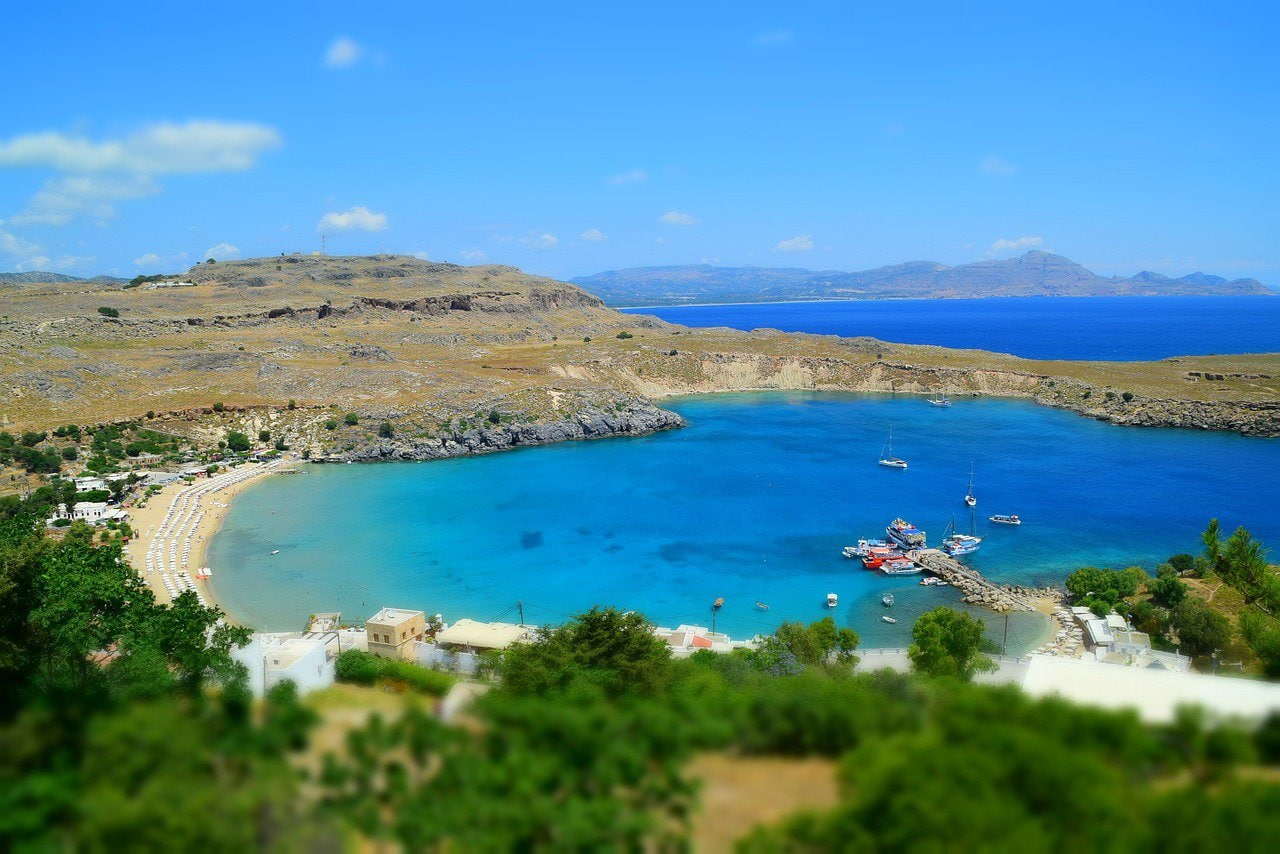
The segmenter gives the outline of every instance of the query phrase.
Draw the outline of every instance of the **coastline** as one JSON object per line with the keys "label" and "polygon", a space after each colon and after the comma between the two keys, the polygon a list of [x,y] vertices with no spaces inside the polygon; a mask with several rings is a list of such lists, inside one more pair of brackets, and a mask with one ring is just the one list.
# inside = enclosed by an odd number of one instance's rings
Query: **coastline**
{"label": "coastline", "polygon": [[[197,589],[210,607],[222,607],[209,578],[199,579],[194,576],[195,567],[206,566],[209,543],[225,521],[234,498],[264,476],[276,473],[286,460],[265,464],[246,463],[221,473],[240,476],[202,494],[198,500],[201,516],[189,527],[190,553],[185,562]],[[148,569],[146,557],[153,547],[160,548],[159,534],[166,515],[175,511],[184,495],[189,495],[192,487],[208,486],[209,479],[197,479],[193,484],[180,480],[164,486],[160,492],[150,497],[145,506],[131,509],[131,524],[138,536],[125,553],[130,565],[150,588],[158,603],[169,604],[174,599],[163,583],[163,573],[159,567]],[[226,619],[233,624],[242,624],[237,615],[222,609]]]}

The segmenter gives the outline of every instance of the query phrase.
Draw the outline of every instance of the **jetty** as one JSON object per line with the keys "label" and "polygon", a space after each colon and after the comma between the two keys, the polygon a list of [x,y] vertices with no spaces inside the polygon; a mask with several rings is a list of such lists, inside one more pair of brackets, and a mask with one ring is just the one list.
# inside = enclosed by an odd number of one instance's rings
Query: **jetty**
{"label": "jetty", "polygon": [[961,591],[963,603],[982,606],[998,612],[1036,611],[1035,602],[1051,591],[1001,584],[988,580],[978,571],[961,563],[938,549],[916,549],[907,553],[907,557],[926,571],[940,578]]}

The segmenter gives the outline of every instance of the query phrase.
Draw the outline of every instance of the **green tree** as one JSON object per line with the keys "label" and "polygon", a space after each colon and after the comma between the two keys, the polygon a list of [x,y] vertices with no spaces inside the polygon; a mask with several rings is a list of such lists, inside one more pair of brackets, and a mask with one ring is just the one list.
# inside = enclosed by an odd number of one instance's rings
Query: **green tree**
{"label": "green tree", "polygon": [[952,677],[967,681],[977,672],[995,670],[996,664],[982,652],[985,647],[982,623],[967,613],[940,605],[920,616],[913,625],[912,640],[908,653],[914,669],[934,677],[943,676]]}
{"label": "green tree", "polygon": [[264,429],[259,431],[258,435],[261,442],[266,443],[271,442],[271,431]]}
{"label": "green tree", "polygon": [[227,447],[230,451],[237,452],[246,452],[252,447],[252,443],[249,437],[245,433],[237,431],[230,431],[227,435],[226,439]]}
{"label": "green tree", "polygon": [[1187,595],[1187,585],[1178,578],[1176,570],[1169,564],[1161,564],[1158,568],[1156,580],[1148,582],[1147,586],[1153,601],[1157,604],[1167,608],[1175,608]]}
{"label": "green tree", "polygon": [[1209,653],[1226,645],[1230,636],[1230,625],[1227,619],[1213,610],[1205,601],[1197,598],[1187,598],[1171,611],[1171,624],[1184,651],[1192,655],[1200,655]]}
{"label": "green tree", "polygon": [[395,437],[394,429],[390,422],[386,421],[383,421],[378,428],[378,434],[380,437],[389,439]]}
{"label": "green tree", "polygon": [[653,635],[653,627],[640,613],[597,607],[577,615],[560,628],[542,628],[533,642],[515,644],[505,652],[499,665],[504,687],[509,692],[520,695],[547,694],[578,686],[600,691],[609,696],[632,694],[656,694],[670,678],[670,652],[666,644]]}

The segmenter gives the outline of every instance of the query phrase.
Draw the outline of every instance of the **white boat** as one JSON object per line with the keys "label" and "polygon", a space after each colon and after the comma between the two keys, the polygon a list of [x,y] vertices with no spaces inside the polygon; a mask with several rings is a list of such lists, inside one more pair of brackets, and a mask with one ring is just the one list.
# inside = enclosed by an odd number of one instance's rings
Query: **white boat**
{"label": "white boat", "polygon": [[886,540],[871,540],[865,539],[859,539],[856,546],[845,546],[841,553],[847,558],[863,558],[869,556],[873,548],[882,548],[890,545]]}
{"label": "white boat", "polygon": [[898,622],[896,618],[887,615],[883,615],[881,619],[886,623],[895,624]]}
{"label": "white boat", "polygon": [[945,393],[944,393],[936,397],[927,399],[927,402],[931,405],[939,407],[950,407],[951,402]]}
{"label": "white boat", "polygon": [[269,553],[272,555],[275,555],[279,553],[280,549],[275,549],[277,550],[273,550]]}
{"label": "white boat", "polygon": [[974,507],[976,504],[976,497],[974,496],[973,483],[973,468],[971,463],[971,469],[968,487],[966,494],[963,501],[970,507]]}
{"label": "white boat", "polygon": [[926,546],[926,534],[907,521],[899,517],[894,519],[886,528],[886,536],[893,543],[908,551]]}
{"label": "white boat", "polygon": [[1011,525],[1018,525],[1022,524],[1020,518],[1015,514],[998,514],[989,516],[989,520],[993,523]]}
{"label": "white boat", "polygon": [[898,576],[919,574],[922,570],[922,568],[904,556],[905,557],[892,558],[884,561],[879,567],[880,571],[889,576]]}
{"label": "white boat", "polygon": [[769,605],[763,602],[758,601],[754,604],[758,610],[765,611],[769,610]]}
{"label": "white boat", "polygon": [[838,606],[838,597],[836,593],[832,592],[827,594],[827,608],[834,608]]}
{"label": "white boat", "polygon": [[882,466],[900,469],[905,469],[909,466],[906,461],[893,455],[892,434],[892,430],[890,426],[887,442],[878,463]]}
{"label": "white boat", "polygon": [[948,534],[944,539],[941,547],[949,556],[956,557],[978,551],[983,539],[973,534],[973,524],[971,515],[971,534],[963,534],[956,531],[954,516],[948,528]]}
{"label": "white boat", "polygon": [[890,607],[894,605],[895,600],[893,594],[890,593],[883,596],[881,601],[886,607]]}

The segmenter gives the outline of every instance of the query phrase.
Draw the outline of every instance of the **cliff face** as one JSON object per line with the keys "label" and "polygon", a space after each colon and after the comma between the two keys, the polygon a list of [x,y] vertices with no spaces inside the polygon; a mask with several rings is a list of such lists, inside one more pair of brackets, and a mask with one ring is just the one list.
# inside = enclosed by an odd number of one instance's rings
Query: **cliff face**
{"label": "cliff face", "polygon": [[639,397],[616,397],[599,400],[582,400],[573,411],[532,422],[488,423],[472,428],[446,431],[443,435],[405,438],[366,436],[353,447],[333,450],[312,457],[313,461],[366,462],[398,460],[433,460],[483,454],[520,447],[550,444],[567,441],[626,436],[641,436],[685,426],[685,422],[680,416]]}
{"label": "cliff face", "polygon": [[1280,437],[1280,401],[1210,401],[1144,396],[1102,385],[1043,374],[1011,370],[938,367],[902,361],[877,360],[866,363],[831,358],[774,356],[721,353],[686,357],[686,364],[663,375],[638,371],[626,364],[559,366],[561,376],[625,383],[646,395],[657,398],[671,395],[759,390],[814,390],[931,395],[944,392],[953,397],[973,395],[1027,398],[1088,417],[1121,425],[1223,430],[1259,437]]}

